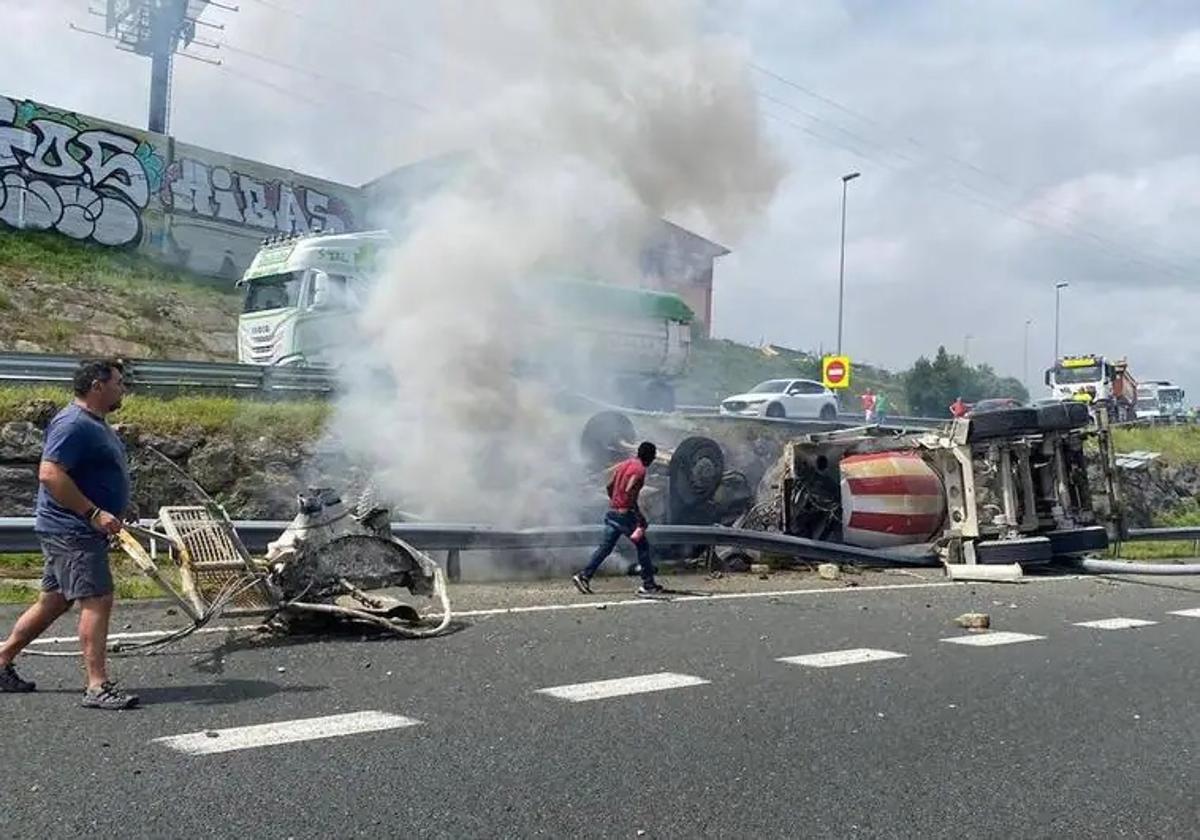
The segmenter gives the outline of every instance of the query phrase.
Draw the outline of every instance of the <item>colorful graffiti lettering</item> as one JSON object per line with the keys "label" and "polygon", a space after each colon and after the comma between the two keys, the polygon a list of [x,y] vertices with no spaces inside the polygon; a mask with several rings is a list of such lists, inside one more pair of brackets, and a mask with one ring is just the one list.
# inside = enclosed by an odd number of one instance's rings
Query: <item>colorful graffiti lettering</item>
{"label": "colorful graffiti lettering", "polygon": [[50,111],[29,101],[18,104],[0,96],[0,222],[14,228],[54,230],[73,238],[113,246],[132,246],[141,242],[142,215],[151,195],[161,187],[164,161],[149,144],[135,137],[104,129],[91,129],[76,115]]}
{"label": "colorful graffiti lettering", "polygon": [[171,163],[166,172],[160,196],[164,205],[177,213],[185,213],[219,221],[288,233],[338,233],[354,229],[353,215],[342,201],[310,187],[294,185],[278,180],[265,180],[218,165],[211,165],[191,158],[182,158]]}

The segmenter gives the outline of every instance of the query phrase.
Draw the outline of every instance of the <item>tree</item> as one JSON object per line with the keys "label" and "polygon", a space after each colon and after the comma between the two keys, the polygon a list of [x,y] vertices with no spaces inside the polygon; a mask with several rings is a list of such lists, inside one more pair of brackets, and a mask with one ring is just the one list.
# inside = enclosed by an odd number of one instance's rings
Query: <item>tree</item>
{"label": "tree", "polygon": [[940,346],[932,361],[923,356],[916,361],[911,369],[903,374],[906,396],[911,410],[915,415],[935,417],[948,416],[950,404],[960,397],[969,403],[989,398],[1011,397],[1023,401],[1028,400],[1028,392],[1019,381],[1011,377],[1000,377],[989,365],[968,366],[962,356],[948,354],[944,346]]}

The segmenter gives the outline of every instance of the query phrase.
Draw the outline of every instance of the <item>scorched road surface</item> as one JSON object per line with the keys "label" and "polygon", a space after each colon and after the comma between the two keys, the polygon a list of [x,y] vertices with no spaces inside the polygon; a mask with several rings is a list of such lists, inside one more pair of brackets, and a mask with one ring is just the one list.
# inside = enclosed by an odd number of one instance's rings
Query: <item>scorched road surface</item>
{"label": "scorched road surface", "polygon": [[[1200,833],[1196,764],[1200,735],[1200,581],[1174,579],[1148,584],[1058,578],[1019,586],[948,584],[478,616],[453,635],[430,641],[299,640],[267,647],[244,636],[201,635],[162,655],[118,661],[119,675],[147,701],[143,710],[116,714],[78,708],[77,665],[69,660],[23,659],[23,671],[46,689],[36,695],[1,695],[4,836],[297,837],[1191,837]],[[950,622],[968,609],[991,613],[992,632],[971,634]]]}

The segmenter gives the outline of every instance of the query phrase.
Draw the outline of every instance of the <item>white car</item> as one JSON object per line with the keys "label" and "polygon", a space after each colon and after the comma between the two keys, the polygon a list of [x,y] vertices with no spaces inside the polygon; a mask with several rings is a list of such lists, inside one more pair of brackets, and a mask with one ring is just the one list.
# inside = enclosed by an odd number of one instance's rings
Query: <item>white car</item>
{"label": "white car", "polygon": [[838,401],[833,392],[818,382],[804,379],[776,379],[759,383],[747,392],[731,396],[721,402],[720,413],[748,416],[762,416],[776,418],[810,418],[831,421],[836,420],[839,412]]}

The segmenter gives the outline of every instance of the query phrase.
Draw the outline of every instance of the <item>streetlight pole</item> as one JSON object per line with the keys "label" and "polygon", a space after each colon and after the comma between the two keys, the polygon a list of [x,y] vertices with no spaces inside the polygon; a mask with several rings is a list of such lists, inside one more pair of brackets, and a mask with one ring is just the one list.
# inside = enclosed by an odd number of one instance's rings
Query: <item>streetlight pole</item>
{"label": "streetlight pole", "polygon": [[973,337],[971,334],[965,334],[963,347],[964,347],[963,357],[964,365],[966,364],[969,357],[969,350],[970,342]]}
{"label": "streetlight pole", "polygon": [[1023,373],[1022,382],[1028,392],[1030,389],[1028,376],[1029,354],[1029,329],[1033,321],[1027,318],[1024,324],[1023,359]]}
{"label": "streetlight pole", "polygon": [[837,340],[836,351],[838,355],[842,354],[844,300],[844,279],[847,189],[849,181],[861,176],[860,172],[851,172],[842,176],[843,190],[841,214],[841,235],[839,273],[839,292]]}
{"label": "streetlight pole", "polygon": [[1058,281],[1056,285],[1055,320],[1055,343],[1054,362],[1056,365],[1060,355],[1060,323],[1061,301],[1061,293],[1063,289],[1069,287],[1069,283],[1065,281]]}

